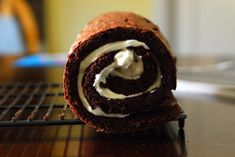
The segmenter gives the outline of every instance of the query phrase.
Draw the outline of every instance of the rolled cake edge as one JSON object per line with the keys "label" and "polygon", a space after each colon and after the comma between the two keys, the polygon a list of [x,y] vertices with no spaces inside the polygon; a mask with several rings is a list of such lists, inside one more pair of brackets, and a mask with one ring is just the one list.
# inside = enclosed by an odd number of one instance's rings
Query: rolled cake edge
{"label": "rolled cake edge", "polygon": [[[141,41],[145,42],[144,38],[150,38],[150,40],[155,41],[155,45],[152,43],[150,44],[151,49],[157,48],[155,46],[160,46],[160,50],[165,51],[158,55],[164,58],[165,56],[165,61],[169,63],[162,63],[161,66],[168,66],[173,68],[167,73],[171,75],[169,77],[167,74],[168,80],[167,82],[162,82],[166,84],[171,82],[167,90],[176,88],[176,71],[173,59],[169,47],[164,39],[161,35],[157,26],[153,25],[155,27],[151,28],[155,31],[155,35],[150,29],[135,27],[131,24],[128,26],[122,26],[124,27],[116,26],[118,27],[113,26],[109,28],[103,28],[103,30],[96,30],[95,34],[93,29],[93,34],[91,33],[86,35],[87,31],[82,31],[86,34],[83,33],[79,36],[75,43],[72,47],[66,65],[66,69],[64,73],[64,81],[65,97],[75,115],[89,125],[95,127],[97,131],[112,132],[125,132],[138,129],[145,128],[147,124],[151,125],[155,122],[144,122],[139,125],[137,122],[132,121],[132,129],[124,130],[120,130],[117,128],[112,128],[112,126],[107,127],[106,129],[105,125],[101,125],[101,127],[98,127],[96,122],[86,117],[90,116],[94,118],[100,117],[99,116],[95,116],[85,110],[84,109],[78,94],[76,81],[77,83],[77,76],[79,72],[78,67],[83,58],[87,55],[81,52],[90,52],[103,44],[115,41],[119,41],[120,39],[117,35],[116,40],[105,40],[102,44],[102,42],[97,45],[94,45],[95,42],[89,42],[95,40],[100,41],[96,39],[101,39],[108,36],[114,32],[119,31],[118,34],[123,31],[135,32],[135,33]],[[179,107],[176,105],[173,107],[169,107],[169,114],[176,113],[176,111],[179,111]],[[154,123],[158,124],[163,123],[160,116],[158,118],[156,114],[156,119],[153,115],[154,120],[159,118],[159,121]],[[171,118],[167,119],[164,122],[168,121],[173,120],[177,117],[170,116]],[[132,39],[130,38],[122,37],[120,38],[125,39]],[[167,105],[162,108],[162,109],[166,109]],[[160,111],[160,107],[156,112],[156,113]],[[100,122],[102,119],[107,117],[101,117]],[[85,30],[89,27],[88,25]],[[65,78],[70,78],[66,80]],[[148,114],[147,112],[143,114]],[[158,44],[156,44],[157,40]],[[149,23],[148,21],[145,22]]]}

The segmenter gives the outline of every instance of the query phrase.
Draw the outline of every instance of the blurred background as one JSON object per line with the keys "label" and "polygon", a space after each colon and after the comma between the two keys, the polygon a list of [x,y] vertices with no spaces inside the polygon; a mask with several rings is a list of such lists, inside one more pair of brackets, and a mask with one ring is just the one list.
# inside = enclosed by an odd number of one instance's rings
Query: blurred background
{"label": "blurred background", "polygon": [[[68,51],[71,45],[75,40],[77,35],[87,23],[89,21],[96,16],[109,11],[128,11],[137,13],[148,18],[159,26],[161,31],[169,42],[177,58],[178,74],[179,80],[184,80],[197,82],[212,83],[223,87],[227,87],[235,89],[235,85],[234,81],[235,77],[235,1],[233,0],[145,0],[140,1],[132,0],[121,0],[117,1],[103,0],[12,0],[0,0],[0,65],[2,69],[0,73],[0,77],[14,75],[14,70],[10,70],[11,67],[16,68],[28,68],[55,67],[63,68],[66,61]],[[178,80],[178,92],[184,86]]]}
{"label": "blurred background", "polygon": [[131,11],[144,16],[150,19],[154,22],[159,25],[163,33],[169,41],[174,51],[178,56],[211,55],[221,56],[228,55],[234,55],[235,49],[235,0],[176,0],[147,0],[143,1],[127,0],[112,1],[108,0],[46,0],[0,0],[0,55],[23,54],[31,54],[37,52],[67,52],[79,32],[90,19],[102,13],[109,11]]}

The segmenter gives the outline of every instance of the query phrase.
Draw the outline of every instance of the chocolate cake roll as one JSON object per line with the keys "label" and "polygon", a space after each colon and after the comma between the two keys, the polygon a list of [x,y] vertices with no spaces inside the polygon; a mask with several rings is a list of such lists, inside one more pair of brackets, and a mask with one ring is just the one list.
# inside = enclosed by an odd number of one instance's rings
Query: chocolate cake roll
{"label": "chocolate cake roll", "polygon": [[171,90],[176,88],[176,69],[174,60],[169,46],[159,30],[159,28],[147,19],[134,13],[120,12],[111,12],[102,15],[90,21],[77,37],[70,50],[64,73],[64,88],[65,98],[75,116],[98,131],[109,132],[128,132],[147,128],[173,120],[176,120],[181,110],[176,100],[172,94]]}

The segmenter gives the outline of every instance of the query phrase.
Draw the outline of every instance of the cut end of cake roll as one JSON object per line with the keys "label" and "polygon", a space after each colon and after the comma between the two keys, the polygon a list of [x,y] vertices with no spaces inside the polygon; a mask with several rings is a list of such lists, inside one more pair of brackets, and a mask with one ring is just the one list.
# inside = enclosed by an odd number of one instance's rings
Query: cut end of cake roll
{"label": "cut end of cake roll", "polygon": [[176,88],[176,68],[170,47],[162,35],[157,26],[147,19],[134,13],[122,12],[111,12],[102,15],[90,21],[77,37],[75,42],[70,49],[64,73],[64,88],[65,98],[75,116],[98,131],[113,133],[129,132],[149,128],[153,126],[177,119],[181,110],[171,91]]}

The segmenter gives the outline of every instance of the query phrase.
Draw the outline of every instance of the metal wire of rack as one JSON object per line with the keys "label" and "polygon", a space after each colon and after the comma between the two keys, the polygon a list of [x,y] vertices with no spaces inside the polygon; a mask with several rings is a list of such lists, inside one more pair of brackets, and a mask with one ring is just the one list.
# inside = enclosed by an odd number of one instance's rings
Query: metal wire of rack
{"label": "metal wire of rack", "polygon": [[75,119],[63,98],[62,84],[58,83],[17,83],[15,84],[0,84],[0,126],[14,126],[37,125],[53,125],[74,124],[84,124],[79,120]]}
{"label": "metal wire of rack", "polygon": [[[65,101],[61,83],[32,83],[18,83],[0,84],[0,126],[25,126],[48,125],[61,125],[80,124],[84,124],[83,122],[75,118],[71,111],[68,109],[68,105]],[[179,128],[184,128],[185,118],[188,116],[182,111],[178,118],[178,122]]]}

